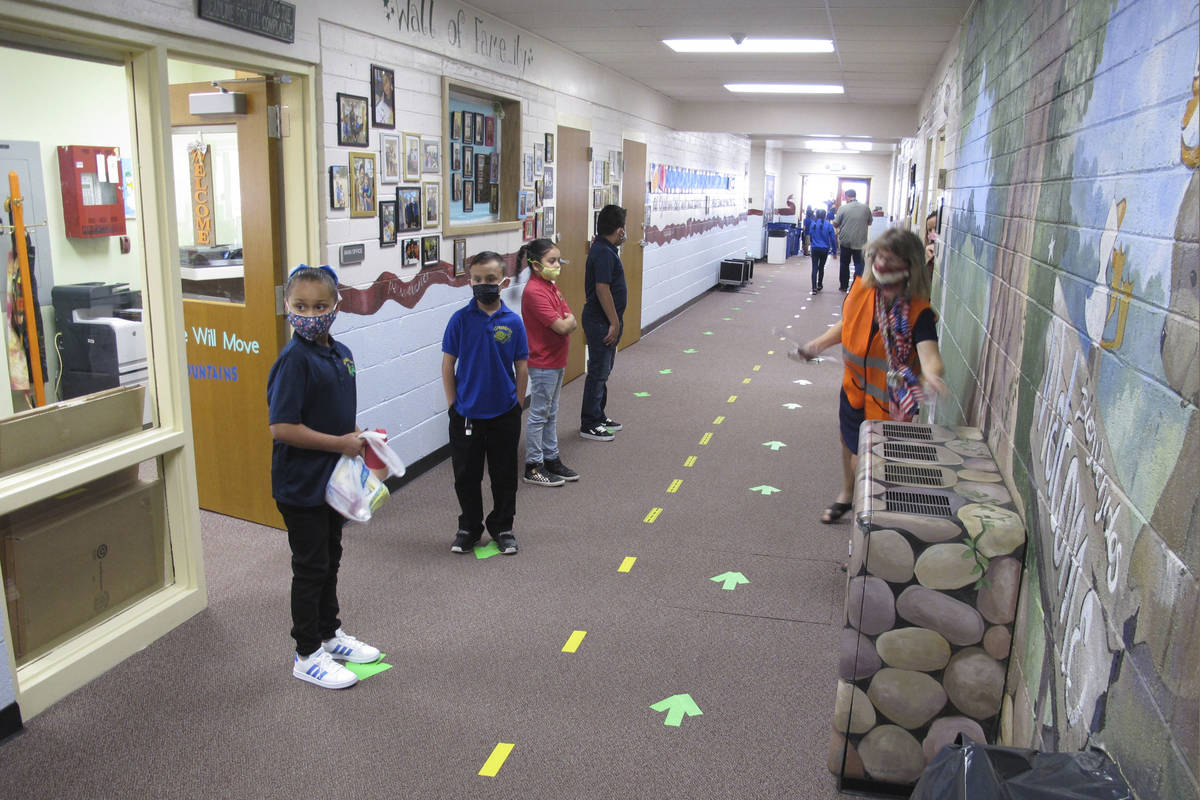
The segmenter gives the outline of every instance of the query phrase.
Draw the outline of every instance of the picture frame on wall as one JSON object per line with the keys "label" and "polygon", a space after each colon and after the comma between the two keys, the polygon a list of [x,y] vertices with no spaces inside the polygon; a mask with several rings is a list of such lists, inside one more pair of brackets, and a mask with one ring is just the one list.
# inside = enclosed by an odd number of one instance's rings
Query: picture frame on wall
{"label": "picture frame on wall", "polygon": [[540,175],[543,173],[545,164],[544,155],[544,145],[540,144],[536,144],[534,147],[534,175]]}
{"label": "picture frame on wall", "polygon": [[536,211],[534,217],[534,228],[535,238],[542,238],[544,235],[543,231],[544,219],[544,215],[542,211]]}
{"label": "picture frame on wall", "polygon": [[474,143],[479,146],[483,146],[485,139],[485,130],[484,115],[481,113],[474,113]]}
{"label": "picture frame on wall", "polygon": [[368,101],[366,97],[352,95],[338,92],[336,96],[338,128],[338,146],[367,147],[369,142]]}
{"label": "picture frame on wall", "polygon": [[463,167],[462,164],[462,145],[458,143],[452,143],[451,152],[451,171],[454,172],[461,171]]}
{"label": "picture frame on wall", "polygon": [[539,179],[534,181],[534,187],[535,207],[539,207],[544,204],[543,187],[543,181]]}
{"label": "picture frame on wall", "polygon": [[593,236],[597,236],[598,232],[599,210],[593,211]]}
{"label": "picture frame on wall", "polygon": [[393,134],[380,134],[380,184],[395,184],[400,182],[401,176],[400,136]]}
{"label": "picture frame on wall", "polygon": [[550,163],[554,162],[554,153],[555,135],[552,133],[545,133],[544,138],[545,139],[544,146],[545,162]]}
{"label": "picture frame on wall", "polygon": [[403,261],[403,266],[408,267],[415,267],[419,268],[421,265],[421,242],[420,237],[405,238],[402,243]]}
{"label": "picture frame on wall", "polygon": [[522,185],[528,188],[532,188],[533,184],[534,166],[534,155],[530,153],[523,154]]}
{"label": "picture frame on wall", "polygon": [[492,115],[485,117],[485,128],[484,145],[488,147],[493,147],[495,142],[495,119]]}
{"label": "picture frame on wall", "polygon": [[422,161],[422,143],[421,138],[418,134],[403,133],[403,145],[404,163],[403,176],[405,181],[420,181]]}
{"label": "picture frame on wall", "polygon": [[475,183],[471,180],[464,180],[463,186],[462,208],[464,213],[470,213],[474,211],[475,189]]}
{"label": "picture frame on wall", "polygon": [[398,187],[397,192],[397,226],[400,231],[417,231],[422,229],[422,212],[421,187]]}
{"label": "picture frame on wall", "polygon": [[350,216],[358,218],[372,217],[376,215],[377,196],[376,191],[376,159],[374,153],[362,152],[350,152],[349,157],[350,191]]}
{"label": "picture frame on wall", "polygon": [[440,227],[440,184],[435,182],[426,182],[422,184],[425,213],[424,212],[424,226],[427,229]]}
{"label": "picture frame on wall", "polygon": [[553,240],[555,234],[556,212],[555,206],[546,206],[543,212],[543,237]]}
{"label": "picture frame on wall", "polygon": [[475,159],[474,176],[478,183],[486,183],[490,182],[490,177],[489,154],[485,153],[475,153]]}
{"label": "picture frame on wall", "polygon": [[518,206],[517,217],[523,217],[527,214],[528,208],[528,193],[523,190],[519,192],[518,199]]}
{"label": "picture frame on wall", "polygon": [[379,128],[394,129],[395,125],[395,83],[393,70],[377,65],[371,65],[370,69],[372,102],[372,124]]}
{"label": "picture frame on wall", "polygon": [[554,168],[551,166],[545,166],[543,173],[543,197],[544,201],[549,201],[554,199]]}
{"label": "picture frame on wall", "polygon": [[440,236],[434,235],[422,237],[421,241],[422,259],[422,268],[436,267],[440,262]]}
{"label": "picture frame on wall", "polygon": [[490,177],[491,182],[495,183],[499,183],[500,161],[500,152],[492,152],[489,157]]}
{"label": "picture frame on wall", "polygon": [[350,174],[348,165],[334,165],[329,167],[329,197],[331,210],[347,210],[350,191]]}
{"label": "picture frame on wall", "polygon": [[440,174],[441,170],[441,141],[438,139],[422,139],[422,163],[421,172],[424,174]]}
{"label": "picture frame on wall", "polygon": [[600,188],[593,188],[592,193],[592,206],[597,209],[602,208],[604,204],[604,190]]}
{"label": "picture frame on wall", "polygon": [[466,274],[465,262],[466,258],[466,238],[458,238],[453,240],[452,252],[454,276],[458,277]]}
{"label": "picture frame on wall", "polygon": [[499,214],[499,202],[500,198],[499,185],[496,183],[491,183],[490,187],[489,210],[491,214]]}
{"label": "picture frame on wall", "polygon": [[463,162],[462,167],[464,179],[473,179],[475,176],[474,146],[464,146],[462,154]]}
{"label": "picture frame on wall", "polygon": [[397,245],[397,200],[379,201],[379,243],[381,247],[389,247]]}
{"label": "picture frame on wall", "polygon": [[462,198],[463,186],[463,178],[461,173],[457,172],[452,174],[451,181],[451,202],[460,202]]}
{"label": "picture frame on wall", "polygon": [[452,111],[450,120],[451,140],[461,142],[463,137],[463,111]]}
{"label": "picture frame on wall", "polygon": [[459,113],[463,114],[462,133],[462,142],[465,144],[474,144],[474,115],[472,112],[464,111]]}
{"label": "picture frame on wall", "polygon": [[531,215],[524,218],[522,229],[523,241],[530,241],[536,238],[536,222],[534,217]]}

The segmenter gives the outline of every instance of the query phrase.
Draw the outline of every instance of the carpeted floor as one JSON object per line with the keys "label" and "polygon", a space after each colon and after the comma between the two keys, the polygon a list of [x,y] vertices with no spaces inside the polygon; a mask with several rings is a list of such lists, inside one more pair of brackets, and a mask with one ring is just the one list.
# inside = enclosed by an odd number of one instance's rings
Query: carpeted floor
{"label": "carpeted floor", "polygon": [[[559,429],[563,460],[583,477],[559,489],[520,485],[516,531],[521,550],[515,557],[450,554],[457,512],[448,461],[403,487],[370,525],[347,528],[340,591],[346,629],[383,649],[392,668],[340,693],[322,690],[291,677],[287,589],[290,572],[284,534],[206,512],[203,518],[209,609],[31,721],[25,732],[0,747],[0,798],[688,798],[836,798],[839,793],[825,765],[832,708],[848,522],[826,527],[816,521],[841,479],[835,414],[841,363],[798,364],[771,330],[778,325],[803,342],[836,321],[843,295],[834,289],[807,300],[808,258],[793,258],[784,266],[757,265],[754,282],[738,291],[716,290],[618,355],[609,386],[608,414],[626,426],[610,444],[577,437],[582,378],[564,388]],[[686,692],[703,713],[671,726],[651,704]],[[501,741],[514,747],[493,778],[477,774]],[[713,576],[741,572],[749,582],[726,590]],[[573,631],[587,631],[575,653],[561,652]]]}

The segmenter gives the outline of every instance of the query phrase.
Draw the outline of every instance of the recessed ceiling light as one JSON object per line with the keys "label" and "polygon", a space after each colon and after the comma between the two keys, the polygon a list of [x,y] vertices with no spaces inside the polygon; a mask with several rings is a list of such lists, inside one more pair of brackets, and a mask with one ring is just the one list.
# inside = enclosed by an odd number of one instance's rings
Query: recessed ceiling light
{"label": "recessed ceiling light", "polygon": [[834,51],[832,40],[824,39],[769,39],[745,38],[740,43],[729,37],[723,38],[693,39],[663,39],[663,43],[676,52],[689,53],[829,53]]}
{"label": "recessed ceiling light", "polygon": [[778,83],[728,83],[723,85],[728,91],[742,93],[774,93],[797,94],[844,94],[844,88],[840,85],[804,84]]}
{"label": "recessed ceiling light", "polygon": [[855,152],[844,147],[841,142],[835,141],[828,141],[826,142],[806,142],[805,147],[812,152],[823,153],[836,153],[845,154]]}

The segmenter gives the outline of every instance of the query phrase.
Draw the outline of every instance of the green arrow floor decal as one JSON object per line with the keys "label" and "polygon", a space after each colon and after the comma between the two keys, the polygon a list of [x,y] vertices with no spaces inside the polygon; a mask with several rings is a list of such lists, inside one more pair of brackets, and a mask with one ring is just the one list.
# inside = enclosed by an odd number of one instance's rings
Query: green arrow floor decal
{"label": "green arrow floor decal", "polygon": [[781,492],[781,489],[768,485],[758,485],[760,486],[750,487],[750,491],[760,492],[764,497],[772,494]]}
{"label": "green arrow floor decal", "polygon": [[670,374],[672,373],[672,369],[669,368],[665,369],[659,370],[659,374]]}
{"label": "green arrow floor decal", "polygon": [[643,397],[647,397],[651,396],[649,392],[643,392],[645,391],[641,392],[636,392],[635,391],[634,396],[639,398]]}
{"label": "green arrow floor decal", "polygon": [[497,543],[494,540],[483,546],[476,546],[474,549],[474,553],[477,559],[485,559],[495,555],[499,554],[499,548]]}
{"label": "green arrow floor decal", "polygon": [[788,446],[784,443],[776,440],[771,441],[762,443],[764,446],[768,447],[773,451],[777,452],[780,448]]}
{"label": "green arrow floor decal", "polygon": [[651,709],[657,712],[667,711],[664,722],[664,726],[680,727],[684,716],[695,716],[704,714],[688,693],[683,693],[666,698],[650,706]]}
{"label": "green arrow floor decal", "polygon": [[345,662],[345,667],[357,676],[360,681],[391,669],[394,666],[383,662],[386,657],[386,654],[381,653],[379,659],[374,662],[365,664]]}
{"label": "green arrow floor decal", "polygon": [[736,589],[739,584],[748,584],[749,580],[740,572],[728,571],[724,573],[710,578],[712,582],[723,583],[722,589],[731,591]]}
{"label": "green arrow floor decal", "polygon": [[692,354],[698,352],[698,350],[694,348],[689,348],[682,351],[686,354]]}

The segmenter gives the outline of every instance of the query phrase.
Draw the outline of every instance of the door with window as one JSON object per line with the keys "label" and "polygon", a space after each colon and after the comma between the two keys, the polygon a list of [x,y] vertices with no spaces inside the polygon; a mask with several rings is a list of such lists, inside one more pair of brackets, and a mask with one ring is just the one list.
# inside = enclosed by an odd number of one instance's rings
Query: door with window
{"label": "door with window", "polygon": [[275,287],[282,279],[279,140],[268,135],[268,108],[277,104],[277,85],[260,77],[242,75],[221,83],[223,88],[245,95],[245,113],[193,115],[189,109],[189,95],[220,91],[209,82],[171,84],[172,148],[189,381],[200,507],[273,527],[283,527],[270,493],[271,442],[266,401],[266,382],[271,365],[287,338],[284,318],[277,314]]}

